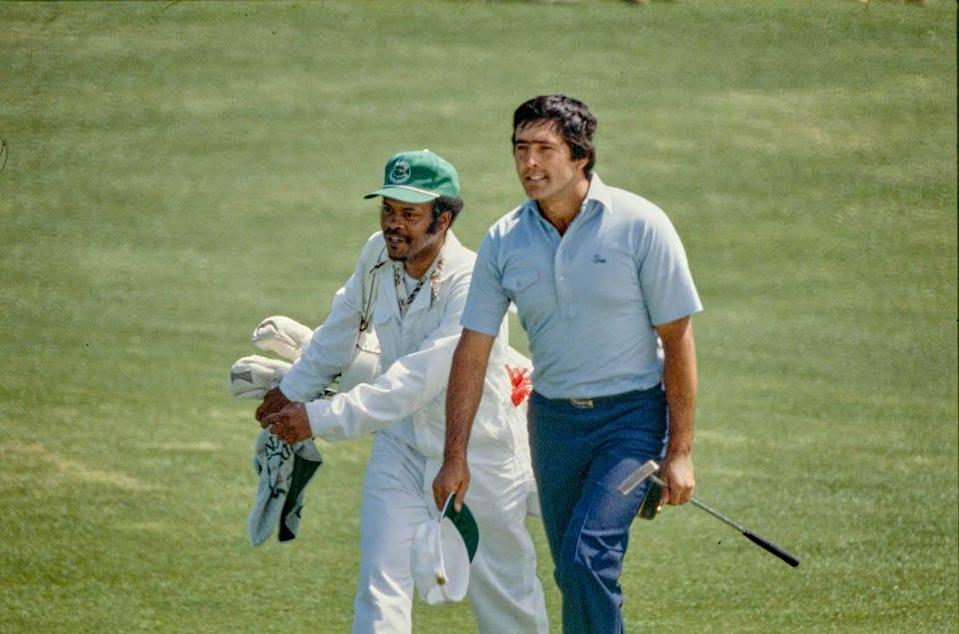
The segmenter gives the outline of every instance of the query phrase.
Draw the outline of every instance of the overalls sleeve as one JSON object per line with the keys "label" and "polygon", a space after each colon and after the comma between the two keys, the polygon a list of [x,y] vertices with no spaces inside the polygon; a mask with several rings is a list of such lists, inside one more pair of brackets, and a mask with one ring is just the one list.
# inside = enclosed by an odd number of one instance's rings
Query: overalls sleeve
{"label": "overalls sleeve", "polygon": [[401,357],[371,383],[361,384],[328,400],[315,400],[307,403],[306,408],[313,436],[332,441],[361,436],[387,427],[421,409],[446,388],[454,350],[461,334],[460,321],[469,285],[469,274],[463,274],[451,282],[439,326],[430,334],[414,352]]}

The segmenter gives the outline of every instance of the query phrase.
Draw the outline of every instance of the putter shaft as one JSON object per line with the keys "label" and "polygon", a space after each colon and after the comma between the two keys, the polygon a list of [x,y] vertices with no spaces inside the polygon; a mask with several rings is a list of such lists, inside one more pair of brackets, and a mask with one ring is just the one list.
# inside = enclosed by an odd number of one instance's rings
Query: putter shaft
{"label": "putter shaft", "polygon": [[[781,547],[761,536],[747,529],[743,526],[698,500],[693,496],[689,501],[699,508],[716,518],[739,531],[741,534],[754,543],[793,567],[799,566],[799,559]],[[655,475],[651,475],[650,479],[661,486],[666,486],[662,479]]]}
{"label": "putter shaft", "polygon": [[[693,497],[689,501],[694,505],[726,524],[734,528],[751,541],[785,562],[791,566],[795,567],[799,565],[799,560],[789,552],[761,536],[747,529],[738,523]],[[666,483],[655,474],[658,469],[658,465],[654,460],[649,460],[628,476],[617,488],[622,495],[627,495],[643,482],[648,479],[665,489]]]}
{"label": "putter shaft", "polygon": [[[693,497],[690,498],[690,502],[718,519],[744,533],[748,531],[743,526]],[[655,475],[651,475],[650,479],[659,485],[665,487],[665,483],[662,479]]]}

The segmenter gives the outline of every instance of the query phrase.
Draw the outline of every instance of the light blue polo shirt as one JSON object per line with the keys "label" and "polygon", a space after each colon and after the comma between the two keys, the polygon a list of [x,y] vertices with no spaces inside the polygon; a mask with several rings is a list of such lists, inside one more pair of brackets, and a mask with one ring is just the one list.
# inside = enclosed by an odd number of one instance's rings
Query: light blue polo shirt
{"label": "light blue polo shirt", "polygon": [[593,174],[583,207],[562,236],[540,213],[537,204],[531,199],[499,220],[487,233],[478,252],[462,322],[465,328],[496,337],[510,302],[516,304],[521,322],[528,334],[534,370],[532,377],[534,389],[547,398],[586,398],[604,396],[653,387],[662,380],[663,350],[654,327],[703,310],[678,234],[662,210],[636,194],[604,185],[597,174]]}

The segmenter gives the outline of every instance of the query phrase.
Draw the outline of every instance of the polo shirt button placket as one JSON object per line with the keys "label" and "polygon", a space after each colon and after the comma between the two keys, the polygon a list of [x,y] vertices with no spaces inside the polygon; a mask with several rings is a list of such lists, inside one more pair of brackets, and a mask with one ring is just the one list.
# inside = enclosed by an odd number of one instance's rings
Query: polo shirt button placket
{"label": "polo shirt button placket", "polygon": [[572,305],[572,293],[567,278],[568,267],[566,262],[564,245],[560,244],[556,254],[554,264],[556,272],[555,275],[556,294],[560,304],[560,309],[562,317],[566,319],[570,318],[572,315],[571,303]]}

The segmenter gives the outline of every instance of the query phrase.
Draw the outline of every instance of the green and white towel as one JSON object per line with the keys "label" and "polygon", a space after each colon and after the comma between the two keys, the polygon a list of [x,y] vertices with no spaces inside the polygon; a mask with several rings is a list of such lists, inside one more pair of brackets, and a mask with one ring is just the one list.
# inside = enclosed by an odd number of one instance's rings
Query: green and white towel
{"label": "green and white towel", "polygon": [[322,457],[312,440],[302,441],[293,445],[283,442],[267,430],[263,430],[257,437],[253,461],[254,468],[259,477],[255,504],[248,518],[248,529],[251,543],[255,546],[264,543],[278,527],[278,540],[283,543],[293,540],[297,534],[301,518],[305,488],[323,462]]}

